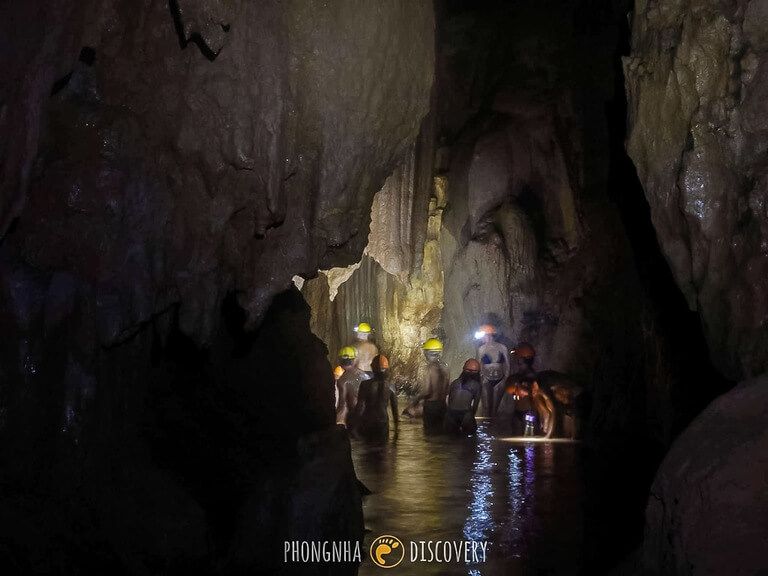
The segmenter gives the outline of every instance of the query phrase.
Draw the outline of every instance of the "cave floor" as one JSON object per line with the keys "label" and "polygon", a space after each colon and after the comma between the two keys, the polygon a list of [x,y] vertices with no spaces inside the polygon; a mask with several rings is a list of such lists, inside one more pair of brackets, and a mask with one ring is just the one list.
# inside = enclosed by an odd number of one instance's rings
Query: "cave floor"
{"label": "cave floor", "polygon": [[[480,419],[477,437],[425,436],[420,421],[402,421],[400,433],[384,446],[373,446],[353,440],[353,458],[358,477],[373,493],[365,498],[364,510],[367,532],[360,575],[379,574],[381,570],[366,557],[372,539],[387,534],[396,536],[405,543],[405,559],[396,569],[398,574],[420,575],[575,574],[583,568],[584,498],[583,464],[580,445],[572,443],[523,442],[495,436],[492,421]],[[489,542],[486,562],[475,564],[410,562],[411,542],[427,541],[470,540]]]}

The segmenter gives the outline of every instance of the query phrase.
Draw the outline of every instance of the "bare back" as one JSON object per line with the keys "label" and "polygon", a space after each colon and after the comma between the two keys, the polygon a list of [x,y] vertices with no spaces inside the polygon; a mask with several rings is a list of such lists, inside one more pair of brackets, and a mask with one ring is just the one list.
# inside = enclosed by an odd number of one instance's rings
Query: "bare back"
{"label": "bare back", "polygon": [[356,364],[359,369],[366,372],[370,372],[372,369],[371,364],[373,360],[378,353],[378,347],[373,343],[366,340],[362,340],[357,342],[356,342],[354,346],[356,350]]}
{"label": "bare back", "polygon": [[337,407],[336,418],[337,423],[347,425],[350,414],[353,412],[357,403],[359,389],[362,379],[362,372],[357,368],[353,366],[346,369],[337,382],[337,388],[339,395],[339,402]]}

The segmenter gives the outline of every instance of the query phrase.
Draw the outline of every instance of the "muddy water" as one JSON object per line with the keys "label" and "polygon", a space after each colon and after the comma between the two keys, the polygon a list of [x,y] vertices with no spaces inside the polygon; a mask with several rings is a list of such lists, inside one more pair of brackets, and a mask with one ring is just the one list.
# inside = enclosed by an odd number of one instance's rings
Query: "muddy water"
{"label": "muddy water", "polygon": [[[420,422],[403,422],[398,436],[382,446],[372,446],[353,440],[353,458],[359,478],[374,493],[365,499],[364,510],[367,530],[365,556],[372,540],[379,535],[394,535],[403,541],[406,553],[402,564],[385,573],[367,557],[360,569],[360,575],[386,574],[411,575],[557,575],[578,573],[583,561],[581,551],[584,525],[582,464],[579,445],[570,443],[523,442],[496,437],[491,421],[481,420],[476,437],[424,436]],[[488,545],[486,563],[466,563],[466,558],[448,563],[411,562],[411,542],[429,541],[486,541]]]}

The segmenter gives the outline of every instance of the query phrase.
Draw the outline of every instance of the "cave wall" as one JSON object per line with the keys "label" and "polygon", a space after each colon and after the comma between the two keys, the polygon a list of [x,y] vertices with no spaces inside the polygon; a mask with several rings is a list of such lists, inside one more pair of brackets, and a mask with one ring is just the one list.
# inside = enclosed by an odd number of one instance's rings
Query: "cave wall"
{"label": "cave wall", "polygon": [[627,149],[635,164],[647,198],[656,234],[681,292],[700,318],[712,362],[731,380],[752,377],[712,402],[676,440],[656,474],[648,501],[641,571],[650,574],[754,574],[766,565],[759,551],[768,537],[763,519],[768,502],[765,486],[768,464],[764,458],[765,378],[757,376],[766,372],[766,288],[765,213],[766,85],[766,35],[768,4],[754,0],[742,2],[636,2],[632,23],[632,47],[623,64],[629,104]]}
{"label": "cave wall", "polygon": [[629,132],[627,145],[651,207],[653,222],[665,254],[690,307],[699,312],[716,366],[733,380],[760,374],[768,370],[766,318],[768,259],[766,255],[766,168],[764,155],[767,137],[766,126],[766,18],[768,7],[762,1],[738,2],[693,1],[681,2],[637,3],[633,20],[631,54],[624,60],[629,107]]}
{"label": "cave wall", "polygon": [[432,178],[434,150],[433,119],[428,116],[424,122],[417,142],[374,197],[368,245],[361,261],[349,267],[320,271],[317,278],[307,281],[301,289],[312,308],[312,331],[328,344],[330,361],[336,362],[338,349],[354,340],[353,326],[363,321],[371,323],[374,329],[373,337],[380,349],[390,358],[393,384],[410,392],[423,381],[425,366],[421,350],[422,342],[437,333],[443,302],[443,272],[440,257],[440,225],[446,200],[444,181]]}
{"label": "cave wall", "polygon": [[[91,283],[103,304],[97,315],[100,343],[112,343],[170,303],[179,302],[184,331],[204,343],[225,293],[236,289],[254,324],[277,291],[285,289],[294,274],[354,261],[365,246],[371,199],[414,139],[428,107],[432,73],[432,17],[427,3],[404,6],[393,1],[374,11],[341,1],[325,7],[314,2],[268,3],[256,9],[244,2],[205,11],[200,4],[180,2],[175,11],[158,2],[147,2],[138,9],[115,2],[95,10],[84,4],[70,15],[78,24],[49,24],[58,33],[23,48],[44,60],[34,71],[14,63],[2,98],[4,143],[13,153],[3,154],[3,232],[26,204],[30,208],[6,241],[22,261],[40,269],[59,268]],[[31,17],[32,6],[13,8],[6,25]],[[37,144],[28,154],[11,144],[27,139]],[[198,30],[219,29],[216,41]]]}
{"label": "cave wall", "polygon": [[[327,532],[356,538],[363,532],[347,443],[333,436],[332,386],[324,348],[309,333],[309,310],[289,289],[292,277],[358,261],[367,240],[372,198],[412,146],[429,106],[434,64],[433,10],[429,2],[211,2],[9,2],[0,9],[0,64],[6,77],[0,89],[0,320],[3,336],[0,362],[3,516],[18,519],[23,529],[3,530],[0,552],[17,571],[171,573],[200,566],[229,573],[257,569],[275,573],[253,550],[265,526],[272,537]],[[232,467],[216,476],[217,453],[231,454]],[[328,463],[338,470],[321,489],[306,481],[329,474]],[[307,515],[289,507],[312,501],[316,513]],[[309,369],[290,356],[298,341]],[[271,434],[247,424],[259,419]],[[296,411],[292,417],[279,424],[286,409]],[[279,335],[270,341],[265,322]],[[233,494],[221,507],[221,493]]]}
{"label": "cave wall", "polygon": [[609,130],[608,106],[623,95],[617,91],[615,61],[624,14],[619,4],[594,2],[492,4],[493,8],[482,12],[457,2],[438,3],[438,170],[447,183],[447,202],[441,235],[441,249],[445,280],[445,301],[441,324],[448,344],[447,356],[452,372],[457,372],[465,358],[475,355],[474,331],[478,325],[492,319],[499,325],[510,348],[520,341],[529,341],[537,348],[537,368],[565,372],[586,387],[592,399],[591,426],[597,437],[644,435],[660,445],[668,443],[682,415],[671,391],[679,375],[656,319],[658,312],[639,275],[635,252],[615,196],[629,193],[630,182],[612,173],[614,143]]}

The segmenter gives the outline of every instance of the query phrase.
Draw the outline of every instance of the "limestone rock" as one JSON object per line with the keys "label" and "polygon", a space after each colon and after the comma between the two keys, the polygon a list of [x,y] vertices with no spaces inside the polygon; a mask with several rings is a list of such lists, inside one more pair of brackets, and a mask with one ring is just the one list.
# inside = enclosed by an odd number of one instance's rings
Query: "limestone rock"
{"label": "limestone rock", "polygon": [[727,574],[737,576],[763,573],[766,566],[764,545],[768,538],[768,436],[765,425],[768,414],[768,378],[762,377],[741,384],[712,403],[674,443],[656,475],[647,509],[643,561],[646,574],[708,575]]}
{"label": "limestone rock", "polygon": [[[295,434],[310,435],[333,424],[333,387],[324,346],[309,333],[309,309],[292,288],[292,278],[359,261],[366,243],[373,197],[412,146],[429,106],[434,66],[433,4],[425,1],[208,0],[71,2],[5,2],[0,9],[0,65],[5,79],[0,85],[0,399],[0,476],[5,487],[0,510],[34,518],[17,537],[3,530],[0,551],[15,555],[19,572],[108,573],[213,572],[229,543],[233,521],[251,488],[275,482],[297,448]],[[315,501],[319,520],[291,515],[296,533],[332,522],[340,534],[358,536],[359,497],[332,504],[307,487],[300,471],[284,496]],[[325,456],[337,463],[335,500],[350,483],[349,446],[335,439]],[[60,544],[61,569],[45,566],[47,550],[28,545],[39,537]],[[139,468],[149,487],[111,477],[109,472]],[[98,512],[102,492],[130,509]],[[318,473],[320,456],[306,450],[307,475]],[[165,496],[166,507],[136,492],[147,490]],[[100,521],[115,525],[112,532],[97,530]],[[269,508],[263,521],[281,522]],[[142,531],[141,519],[154,524]]]}
{"label": "limestone rock", "polygon": [[[15,259],[43,271],[70,271],[89,285],[103,305],[87,312],[95,316],[100,344],[112,344],[173,302],[180,302],[182,328],[202,343],[214,329],[215,313],[227,292],[236,290],[255,325],[275,293],[288,287],[292,276],[358,260],[366,239],[372,197],[414,140],[429,103],[433,61],[431,6],[424,2],[366,5],[344,0],[328,4],[309,1],[248,3],[193,1],[173,2],[174,14],[164,4],[148,1],[138,6],[116,0],[91,7],[86,3],[66,10],[53,5],[44,22],[54,30],[46,39],[8,35],[26,54],[27,69],[9,67],[13,81],[2,85],[0,124],[4,143],[18,143],[3,154],[2,233],[28,207],[3,248]],[[33,7],[8,6],[4,26],[34,16]],[[89,57],[76,57],[81,45]]]}
{"label": "limestone rock", "polygon": [[766,95],[768,89],[765,2],[758,0],[743,3],[700,0],[681,2],[667,0],[655,3],[637,2],[633,19],[632,52],[624,64],[630,108],[628,148],[648,198],[655,228],[666,256],[690,307],[700,312],[713,359],[720,370],[733,379],[768,371],[768,249],[765,210],[768,173],[764,159],[768,138]]}

